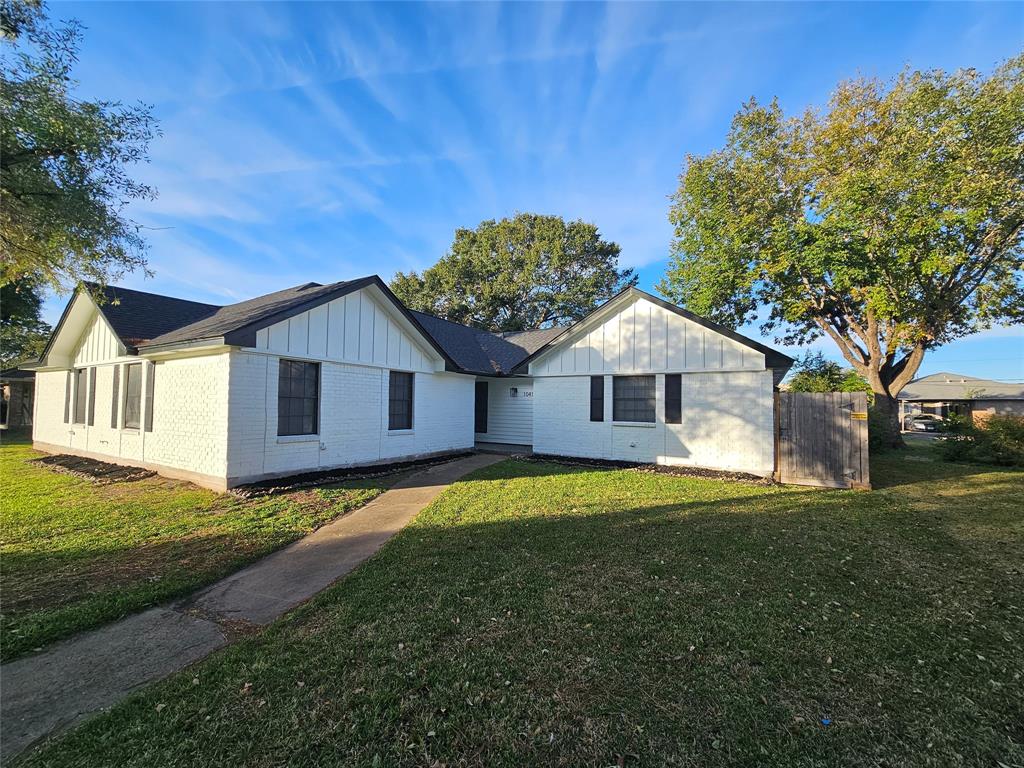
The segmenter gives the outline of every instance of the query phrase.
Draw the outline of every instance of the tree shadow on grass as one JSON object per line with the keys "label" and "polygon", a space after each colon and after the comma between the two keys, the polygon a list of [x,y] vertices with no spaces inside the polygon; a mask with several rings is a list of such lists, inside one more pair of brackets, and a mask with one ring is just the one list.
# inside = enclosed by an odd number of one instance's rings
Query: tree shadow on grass
{"label": "tree shadow on grass", "polygon": [[758,765],[994,764],[1020,754],[1020,682],[1012,679],[1021,653],[1021,629],[1013,608],[1024,599],[1023,581],[957,536],[958,528],[1003,521],[990,507],[1011,493],[1006,483],[970,488],[968,504],[922,514],[897,492],[805,491],[505,461],[456,484],[362,567],[257,638],[248,639],[87,724],[39,757],[39,765],[83,763],[310,765],[604,765],[625,764]]}

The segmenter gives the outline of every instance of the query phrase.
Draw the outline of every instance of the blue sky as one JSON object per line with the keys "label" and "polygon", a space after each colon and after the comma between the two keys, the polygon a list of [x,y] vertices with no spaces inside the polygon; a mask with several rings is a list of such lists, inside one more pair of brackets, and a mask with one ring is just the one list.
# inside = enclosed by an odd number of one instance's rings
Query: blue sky
{"label": "blue sky", "polygon": [[[82,96],[151,103],[164,131],[136,175],[160,188],[159,200],[134,206],[130,215],[150,228],[152,279],[132,274],[123,285],[214,303],[227,303],[310,280],[323,282],[427,267],[443,255],[456,229],[524,210],[587,219],[622,246],[622,262],[639,270],[641,287],[650,291],[664,272],[671,234],[666,212],[685,153],[704,153],[721,145],[731,117],[745,99],[778,97],[788,112],[824,103],[837,80],[859,74],[888,77],[906,65],[918,68],[971,66],[985,70],[1020,50],[1024,36],[1024,6],[1009,4],[581,4],[347,4],[51,3],[51,16],[79,18],[87,27],[78,69]],[[1004,379],[1024,379],[1024,334],[1003,327],[931,353],[921,373],[945,370]],[[47,319],[56,320],[64,300],[47,304]]]}

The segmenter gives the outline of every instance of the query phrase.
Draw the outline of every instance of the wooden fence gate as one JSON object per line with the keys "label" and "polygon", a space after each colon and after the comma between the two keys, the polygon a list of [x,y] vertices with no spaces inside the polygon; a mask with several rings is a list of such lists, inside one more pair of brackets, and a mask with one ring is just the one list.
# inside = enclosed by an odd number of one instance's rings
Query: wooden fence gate
{"label": "wooden fence gate", "polygon": [[867,399],[865,393],[801,393],[779,392],[776,396],[776,479],[783,483],[845,488],[870,488],[868,449]]}

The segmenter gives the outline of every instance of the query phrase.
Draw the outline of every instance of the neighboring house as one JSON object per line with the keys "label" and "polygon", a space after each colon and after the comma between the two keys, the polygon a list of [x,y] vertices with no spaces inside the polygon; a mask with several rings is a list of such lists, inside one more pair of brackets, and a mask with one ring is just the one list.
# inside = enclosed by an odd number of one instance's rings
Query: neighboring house
{"label": "neighboring house", "polygon": [[395,461],[472,449],[479,442],[519,444],[540,453],[699,466],[770,475],[774,467],[773,390],[793,362],[791,358],[631,287],[570,327],[494,335],[407,309],[377,276],[328,285],[308,284],[223,307],[111,287],[99,305],[84,290],[73,296],[37,365],[34,445],[43,451],[72,453],[146,467],[219,490],[266,478],[329,468]]}
{"label": "neighboring house", "polygon": [[981,421],[993,415],[1009,415],[1024,416],[1024,384],[1013,384],[950,373],[942,372],[918,378],[908,383],[898,396],[903,417],[923,412],[944,418],[954,413],[976,422]]}
{"label": "neighboring house", "polygon": [[15,368],[11,368],[0,371],[0,393],[2,397],[0,404],[0,429],[21,429],[32,425],[34,396],[34,372]]}

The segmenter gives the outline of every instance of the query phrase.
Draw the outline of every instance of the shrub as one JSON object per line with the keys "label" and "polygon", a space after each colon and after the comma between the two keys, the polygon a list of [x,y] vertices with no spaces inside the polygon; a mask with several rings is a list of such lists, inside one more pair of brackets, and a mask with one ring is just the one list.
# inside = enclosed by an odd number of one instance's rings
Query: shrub
{"label": "shrub", "polygon": [[940,431],[956,434],[963,434],[971,427],[971,421],[966,417],[957,413],[950,413],[944,421],[940,425]]}
{"label": "shrub", "polygon": [[1013,416],[993,416],[978,424],[966,426],[962,432],[950,434],[942,444],[941,451],[943,458],[949,461],[966,461],[1004,466],[1024,466],[1024,418]]}

